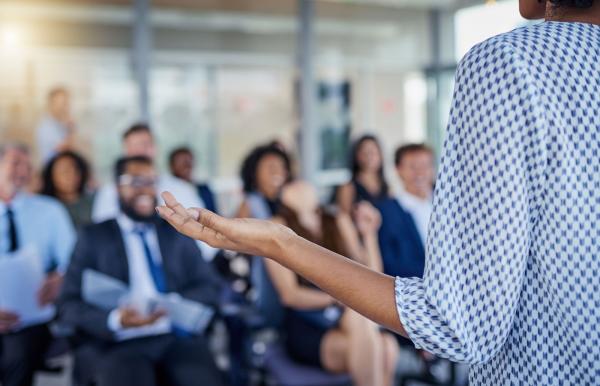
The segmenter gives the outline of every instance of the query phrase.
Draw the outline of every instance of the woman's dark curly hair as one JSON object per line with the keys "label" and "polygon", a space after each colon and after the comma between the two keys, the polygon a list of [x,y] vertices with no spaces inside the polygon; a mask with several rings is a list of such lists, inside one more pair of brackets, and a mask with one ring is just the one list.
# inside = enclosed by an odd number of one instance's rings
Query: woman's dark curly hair
{"label": "woman's dark curly hair", "polygon": [[384,168],[383,153],[381,147],[377,138],[373,135],[368,134],[360,137],[353,143],[351,148],[349,160],[352,176],[352,180],[356,179],[360,171],[360,165],[358,159],[358,152],[362,146],[365,142],[370,141],[374,142],[379,150],[381,157],[381,164],[379,169],[377,173],[379,177],[381,185],[382,193],[387,194],[389,189],[384,174]]}
{"label": "woman's dark curly hair", "polygon": [[41,194],[53,197],[57,197],[57,193],[56,186],[53,180],[52,173],[57,161],[65,157],[73,160],[80,175],[80,182],[77,190],[80,195],[85,191],[90,175],[88,163],[81,155],[71,151],[65,151],[57,154],[48,161],[42,173],[42,180],[43,184],[40,192]]}
{"label": "woman's dark curly hair", "polygon": [[588,8],[592,6],[594,2],[594,0],[547,0],[556,7],[567,7],[584,8]]}
{"label": "woman's dark curly hair", "polygon": [[258,146],[249,153],[243,161],[241,167],[240,174],[243,184],[243,191],[247,193],[254,192],[257,188],[256,174],[258,166],[260,162],[265,156],[272,155],[279,157],[283,160],[288,176],[288,180],[292,179],[291,161],[289,155],[279,147],[273,144],[268,144],[266,145]]}

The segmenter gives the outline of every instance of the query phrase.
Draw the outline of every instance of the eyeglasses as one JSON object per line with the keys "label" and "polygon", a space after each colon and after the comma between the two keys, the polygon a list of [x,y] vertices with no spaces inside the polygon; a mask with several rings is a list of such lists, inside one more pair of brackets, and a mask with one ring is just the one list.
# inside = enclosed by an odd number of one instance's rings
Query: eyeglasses
{"label": "eyeglasses", "polygon": [[127,174],[123,175],[119,176],[118,181],[119,186],[127,186],[135,188],[151,188],[156,186],[157,181],[157,177],[135,176]]}

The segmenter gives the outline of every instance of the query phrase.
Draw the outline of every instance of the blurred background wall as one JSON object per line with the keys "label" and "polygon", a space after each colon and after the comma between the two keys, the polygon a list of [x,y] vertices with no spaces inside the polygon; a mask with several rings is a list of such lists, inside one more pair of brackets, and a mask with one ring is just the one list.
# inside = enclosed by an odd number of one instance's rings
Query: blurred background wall
{"label": "blurred background wall", "polygon": [[[476,42],[524,23],[518,16],[517,1],[449,0],[340,0],[336,1],[254,0],[52,0],[48,1],[4,0],[0,2],[0,132],[3,139],[18,139],[35,146],[34,129],[44,110],[47,90],[60,84],[71,92],[73,116],[82,140],[81,148],[95,167],[96,179],[103,182],[110,174],[110,167],[120,152],[120,133],[135,121],[148,120],[156,132],[161,150],[161,168],[165,168],[165,155],[176,145],[188,144],[195,150],[198,177],[209,179],[224,201],[224,208],[235,207],[235,192],[239,190],[238,166],[245,153],[256,144],[277,138],[302,161],[303,156],[315,158],[309,177],[323,188],[341,183],[348,177],[344,165],[349,138],[368,131],[381,137],[387,157],[396,146],[407,141],[426,141],[439,150],[447,117],[457,60]],[[310,72],[314,106],[311,122],[305,123],[300,104],[305,71]],[[309,127],[317,149],[300,149],[300,128]],[[313,50],[306,53],[306,42]]]}

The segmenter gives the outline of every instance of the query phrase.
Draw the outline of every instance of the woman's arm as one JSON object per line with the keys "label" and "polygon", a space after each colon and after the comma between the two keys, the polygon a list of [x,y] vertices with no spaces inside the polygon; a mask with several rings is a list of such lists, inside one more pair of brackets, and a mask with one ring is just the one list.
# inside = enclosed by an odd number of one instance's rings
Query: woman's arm
{"label": "woman's arm", "polygon": [[344,304],[350,307],[379,324],[406,336],[396,310],[394,278],[374,271],[364,266],[316,245],[298,236],[285,226],[271,222],[252,219],[227,219],[204,209],[186,209],[178,203],[170,193],[163,193],[166,205],[157,208],[159,214],[180,232],[188,236],[205,242],[212,246],[270,258],[304,277]]}
{"label": "woman's arm", "polygon": [[319,309],[324,308],[334,303],[334,299],[324,292],[299,285],[296,275],[291,271],[272,260],[266,258],[265,264],[268,274],[278,294],[283,305],[291,308],[303,310]]}
{"label": "woman's arm", "polygon": [[246,218],[251,217],[251,213],[249,205],[246,199],[244,199],[241,204],[235,216],[235,217],[240,218]]}
{"label": "woman's arm", "polygon": [[368,260],[368,266],[372,269],[378,272],[383,272],[383,262],[382,257],[380,251],[379,242],[377,233],[370,233],[370,234],[363,236],[363,247],[365,255]]}
{"label": "woman's arm", "polygon": [[396,310],[394,278],[375,271],[361,264],[327,250],[300,237],[282,232],[273,240],[277,246],[273,250],[272,259],[303,276],[342,303],[381,325],[406,336]]}
{"label": "woman's arm", "polygon": [[343,212],[347,213],[351,213],[354,201],[354,197],[356,193],[354,187],[350,181],[340,187],[337,192],[336,197],[336,202],[338,206]]}
{"label": "woman's arm", "polygon": [[339,230],[346,245],[346,250],[350,258],[367,266],[375,271],[382,272],[383,268],[378,242],[377,234],[379,222],[376,228],[370,224],[366,226],[364,218],[357,218],[357,226],[354,225],[350,216],[344,213],[340,213],[336,218]]}

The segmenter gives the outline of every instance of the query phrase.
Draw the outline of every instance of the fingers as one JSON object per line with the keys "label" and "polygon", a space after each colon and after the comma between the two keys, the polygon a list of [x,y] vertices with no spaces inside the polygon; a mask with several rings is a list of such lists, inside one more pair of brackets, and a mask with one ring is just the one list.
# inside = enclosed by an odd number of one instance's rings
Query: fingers
{"label": "fingers", "polygon": [[191,220],[195,220],[202,225],[211,229],[219,233],[224,233],[227,229],[227,224],[228,220],[206,209],[193,208],[187,209],[180,204],[170,192],[163,192],[161,196],[165,200],[166,207],[159,207],[158,210],[160,215],[167,220],[178,227],[182,227]]}
{"label": "fingers", "polygon": [[19,316],[16,314],[9,311],[0,311],[0,322],[9,324],[11,323],[15,323],[19,321]]}
{"label": "fingers", "polygon": [[170,192],[166,191],[161,194],[161,196],[165,202],[166,206],[172,210],[174,212],[179,215],[183,217],[187,217],[188,215],[185,208],[182,206]]}
{"label": "fingers", "polygon": [[221,234],[212,229],[203,225],[196,220],[200,215],[200,209],[188,209],[189,214],[185,217],[180,215],[168,207],[162,206],[157,208],[158,214],[179,232],[191,238],[205,242],[211,246],[217,248],[226,248],[225,237]]}
{"label": "fingers", "polygon": [[197,221],[201,223],[202,225],[215,231],[222,234],[226,232],[228,228],[227,224],[229,220],[214,213],[208,210],[203,209],[198,210]]}
{"label": "fingers", "polygon": [[7,311],[0,311],[0,333],[6,333],[10,331],[18,324],[20,320],[19,316],[11,312]]}
{"label": "fingers", "polygon": [[166,206],[157,206],[157,211],[160,216],[167,221],[178,230],[186,223],[185,217],[179,214],[170,208]]}
{"label": "fingers", "polygon": [[125,308],[121,310],[121,324],[125,327],[131,328],[134,327],[140,327],[152,324],[156,322],[159,319],[166,315],[166,312],[163,310],[159,310],[154,312],[148,316],[142,316],[139,312],[134,309],[130,308]]}

